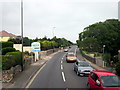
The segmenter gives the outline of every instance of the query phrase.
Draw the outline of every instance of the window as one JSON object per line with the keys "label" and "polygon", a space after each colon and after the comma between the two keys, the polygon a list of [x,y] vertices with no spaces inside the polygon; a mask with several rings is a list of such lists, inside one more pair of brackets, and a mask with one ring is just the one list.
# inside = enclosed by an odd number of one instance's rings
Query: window
{"label": "window", "polygon": [[92,79],[96,82],[96,81],[98,78],[98,76],[94,73],[93,73],[90,75]]}

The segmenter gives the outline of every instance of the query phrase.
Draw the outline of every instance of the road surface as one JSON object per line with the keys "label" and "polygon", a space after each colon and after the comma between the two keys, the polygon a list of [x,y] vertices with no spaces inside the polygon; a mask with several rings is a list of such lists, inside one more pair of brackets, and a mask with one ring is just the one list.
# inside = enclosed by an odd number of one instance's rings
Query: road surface
{"label": "road surface", "polygon": [[[73,64],[75,63],[67,63],[65,59],[66,59],[66,56],[65,56],[67,52],[62,51],[56,54],[44,65],[43,66],[33,78],[27,86],[27,88],[64,88],[69,90],[71,88],[87,88],[86,84],[87,82],[87,78],[89,77],[83,77],[77,76],[75,72],[73,70]],[[79,51],[76,46],[74,46],[70,48],[69,51],[73,51],[76,52],[77,56],[78,59],[82,59],[82,57],[79,52]]]}

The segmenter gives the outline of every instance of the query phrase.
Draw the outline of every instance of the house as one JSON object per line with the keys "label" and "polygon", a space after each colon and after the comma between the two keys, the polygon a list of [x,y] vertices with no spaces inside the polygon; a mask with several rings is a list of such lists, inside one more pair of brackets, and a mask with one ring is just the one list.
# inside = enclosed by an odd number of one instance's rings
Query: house
{"label": "house", "polygon": [[17,36],[11,33],[6,32],[8,31],[2,30],[4,31],[0,31],[0,42],[6,42],[11,38],[16,38]]}

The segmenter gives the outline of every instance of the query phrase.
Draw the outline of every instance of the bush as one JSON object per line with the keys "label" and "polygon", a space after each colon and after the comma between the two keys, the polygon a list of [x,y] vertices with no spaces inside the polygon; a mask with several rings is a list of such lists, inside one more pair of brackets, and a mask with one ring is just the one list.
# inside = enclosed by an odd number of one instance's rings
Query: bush
{"label": "bush", "polygon": [[100,56],[101,56],[101,54],[97,52],[93,54],[95,54],[95,57]]}
{"label": "bush", "polygon": [[112,58],[113,62],[116,63],[120,60],[118,60],[118,55],[114,55]]}
{"label": "bush", "polygon": [[109,53],[106,53],[102,55],[103,60],[107,62],[109,64],[110,64],[110,60],[111,56]]}
{"label": "bush", "polygon": [[13,42],[0,42],[0,45],[2,45],[2,48],[11,47],[13,47]]}
{"label": "bush", "polygon": [[82,51],[82,54],[88,54],[88,52],[86,51]]}
{"label": "bush", "polygon": [[119,77],[120,75],[120,60],[116,65],[116,72]]}
{"label": "bush", "polygon": [[15,65],[20,65],[22,60],[21,59],[21,53],[19,52],[9,52],[5,55],[2,55],[2,68],[3,70],[7,70],[11,68],[12,67],[17,66]]}
{"label": "bush", "polygon": [[7,48],[3,48],[2,51],[2,55],[4,55],[9,52],[13,52],[17,50],[16,49],[11,47],[5,47]]}
{"label": "bush", "polygon": [[29,55],[29,52],[27,51],[24,52],[25,55]]}

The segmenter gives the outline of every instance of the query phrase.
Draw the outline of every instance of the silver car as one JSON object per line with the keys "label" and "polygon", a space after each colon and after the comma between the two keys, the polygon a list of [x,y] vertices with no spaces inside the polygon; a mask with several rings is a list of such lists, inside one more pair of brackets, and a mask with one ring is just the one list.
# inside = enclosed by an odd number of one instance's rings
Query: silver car
{"label": "silver car", "polygon": [[80,76],[89,75],[91,71],[96,70],[92,68],[90,64],[85,61],[82,61],[78,60],[74,63],[74,67],[73,70],[77,73],[78,77],[80,74]]}

